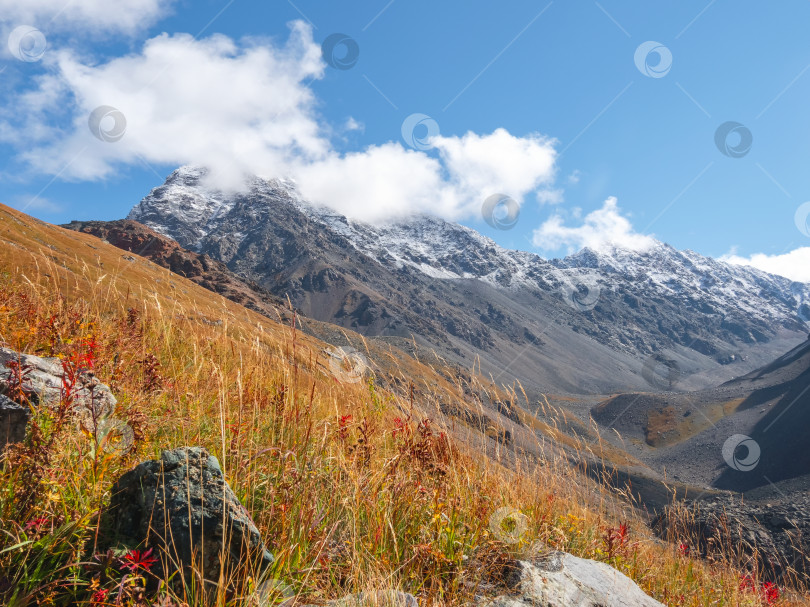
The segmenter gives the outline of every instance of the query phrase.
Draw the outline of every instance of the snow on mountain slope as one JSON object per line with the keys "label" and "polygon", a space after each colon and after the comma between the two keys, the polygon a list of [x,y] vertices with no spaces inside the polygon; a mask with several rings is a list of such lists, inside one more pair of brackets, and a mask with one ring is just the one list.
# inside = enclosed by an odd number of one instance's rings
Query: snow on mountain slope
{"label": "snow on mountain slope", "polygon": [[589,393],[651,387],[643,377],[643,363],[656,354],[676,361],[695,387],[713,385],[748,372],[805,339],[810,315],[810,286],[741,266],[734,266],[656,242],[646,251],[586,249],[562,259],[548,260],[530,252],[507,250],[468,227],[427,216],[417,216],[377,226],[354,221],[301,199],[292,183],[254,178],[243,192],[225,193],[205,185],[205,170],[186,167],[179,169],[131,210],[130,217],[177,241],[183,246],[223,262],[234,272],[292,303],[311,318],[345,326],[370,337],[391,341],[406,349],[413,340],[462,365],[480,364],[486,373],[534,386],[537,392],[553,389]]}
{"label": "snow on mountain slope", "polygon": [[[381,264],[399,268],[406,264],[435,279],[477,278],[503,288],[546,288],[550,284],[564,291],[566,286],[590,289],[592,299],[611,291],[624,291],[637,297],[652,296],[675,300],[695,307],[707,314],[724,314],[731,309],[774,325],[797,328],[796,321],[810,319],[810,286],[744,266],[732,265],[658,242],[649,250],[639,252],[615,247],[608,251],[598,252],[587,248],[565,258],[548,261],[533,253],[505,249],[470,228],[429,216],[419,216],[383,225],[372,225],[350,220],[328,209],[311,205],[298,197],[292,184],[278,181],[253,180],[247,193],[230,196],[204,185],[205,169],[182,167],[173,173],[163,186],[156,188],[133,209],[127,218],[139,221],[195,250],[221,219],[230,213],[239,198],[247,198],[252,205],[269,207],[289,203],[313,221],[344,237],[351,246]],[[230,237],[236,240],[245,235],[235,231]]]}

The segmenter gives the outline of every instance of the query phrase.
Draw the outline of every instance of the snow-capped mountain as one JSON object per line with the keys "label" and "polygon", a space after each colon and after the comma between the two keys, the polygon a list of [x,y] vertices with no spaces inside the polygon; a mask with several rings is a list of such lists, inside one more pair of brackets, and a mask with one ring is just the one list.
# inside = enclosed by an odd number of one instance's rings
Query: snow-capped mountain
{"label": "snow-capped mountain", "polygon": [[697,386],[740,375],[805,338],[810,310],[810,286],[745,267],[735,266],[657,242],[642,253],[619,248],[603,251],[584,250],[563,259],[549,261],[529,252],[507,250],[471,229],[433,217],[421,216],[377,226],[355,221],[300,199],[292,183],[254,178],[243,193],[227,194],[205,186],[205,170],[187,167],[179,169],[131,210],[128,217],[178,241],[182,246],[220,260],[237,273],[280,296],[287,296],[310,317],[350,327],[371,337],[392,341],[404,348],[415,341],[465,365],[479,357],[484,370],[504,380],[516,378],[538,390],[603,391],[645,387],[639,368],[647,358],[664,352],[691,378],[684,383]]}

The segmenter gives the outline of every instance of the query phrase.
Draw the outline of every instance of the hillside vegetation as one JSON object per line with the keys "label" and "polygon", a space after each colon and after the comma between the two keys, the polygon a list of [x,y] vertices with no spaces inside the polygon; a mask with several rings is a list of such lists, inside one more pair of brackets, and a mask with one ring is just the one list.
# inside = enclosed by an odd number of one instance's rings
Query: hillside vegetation
{"label": "hillside vegetation", "polygon": [[[105,532],[100,518],[114,480],[138,462],[158,456],[161,450],[185,445],[202,446],[217,456],[229,483],[256,522],[276,558],[272,576],[293,589],[300,602],[315,603],[363,590],[397,588],[414,593],[424,605],[461,605],[509,558],[543,545],[609,563],[635,580],[646,592],[669,605],[759,605],[776,600],[729,562],[708,563],[691,557],[687,538],[679,545],[657,541],[640,518],[605,489],[599,489],[552,448],[540,462],[517,456],[487,433],[443,418],[436,403],[469,404],[436,359],[425,364],[392,350],[368,350],[375,372],[356,384],[337,378],[324,351],[330,346],[290,325],[273,322],[140,258],[126,259],[121,251],[93,237],[50,226],[0,206],[0,345],[27,353],[61,358],[66,369],[90,368],[119,398],[116,416],[133,428],[132,444],[122,449],[79,427],[64,408],[35,407],[27,443],[7,449],[0,471],[0,602],[9,605],[202,605],[194,585],[148,597],[144,590],[148,567],[125,567],[140,546],[122,546],[110,554],[99,550]],[[219,605],[254,605],[257,579],[221,580]],[[504,507],[514,513],[498,528],[492,515]],[[803,604],[783,590],[779,604]],[[519,537],[511,536],[516,521],[527,522]]]}

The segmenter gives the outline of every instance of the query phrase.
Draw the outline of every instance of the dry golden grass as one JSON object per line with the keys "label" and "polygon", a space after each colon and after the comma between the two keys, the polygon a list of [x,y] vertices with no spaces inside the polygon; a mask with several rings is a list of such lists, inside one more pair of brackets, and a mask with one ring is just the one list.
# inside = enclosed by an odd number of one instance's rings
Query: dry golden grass
{"label": "dry golden grass", "polygon": [[[94,543],[113,480],[141,460],[156,457],[162,448],[201,445],[217,456],[230,485],[254,518],[277,561],[271,574],[311,602],[369,589],[399,588],[413,593],[425,604],[459,605],[468,599],[482,571],[464,568],[470,561],[493,567],[537,542],[581,556],[606,561],[634,579],[646,591],[669,605],[761,605],[761,596],[740,588],[740,571],[728,563],[713,565],[678,554],[677,547],[656,540],[640,518],[557,456],[536,459],[517,455],[472,427],[455,427],[437,413],[441,402],[468,406],[446,372],[370,344],[366,354],[375,364],[376,379],[350,384],[336,380],[323,353],[327,344],[248,311],[143,260],[126,261],[118,250],[93,238],[44,224],[0,207],[0,343],[24,352],[65,358],[92,355],[99,379],[111,385],[120,402],[116,415],[136,430],[134,448],[124,455],[99,449],[96,437],[55,419],[52,411],[39,408],[34,416],[45,452],[31,452],[30,445],[12,451],[0,470],[0,589],[5,604],[93,604],[157,605],[143,595],[135,575],[125,579],[115,566],[100,572]],[[504,506],[525,514],[529,525],[518,543],[510,544],[489,523],[492,514]],[[222,579],[214,605],[248,605],[255,579]],[[203,605],[205,599],[188,586],[161,591],[163,604]],[[618,546],[610,540],[622,520],[629,523],[627,539]],[[800,599],[782,599],[782,604],[802,604]]]}

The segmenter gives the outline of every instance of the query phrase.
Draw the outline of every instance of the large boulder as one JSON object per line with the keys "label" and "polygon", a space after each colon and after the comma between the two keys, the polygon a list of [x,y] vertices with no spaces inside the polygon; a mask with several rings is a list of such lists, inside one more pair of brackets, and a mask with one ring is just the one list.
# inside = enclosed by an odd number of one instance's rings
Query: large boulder
{"label": "large boulder", "polygon": [[107,515],[116,540],[126,544],[153,548],[160,561],[155,570],[158,576],[169,576],[181,569],[186,580],[194,576],[198,585],[202,581],[210,589],[219,584],[220,566],[224,566],[226,575],[244,567],[257,572],[272,564],[274,558],[263,543],[258,529],[225,480],[217,459],[201,447],[182,447],[162,452],[160,459],[143,462],[122,476],[114,485]]}
{"label": "large boulder", "polygon": [[12,443],[18,443],[24,440],[32,406],[46,406],[55,407],[61,403],[69,389],[73,412],[78,420],[87,428],[96,427],[111,428],[105,425],[114,412],[117,401],[108,387],[97,379],[92,372],[81,370],[73,382],[66,381],[64,368],[59,358],[46,358],[20,353],[7,348],[0,348],[0,448]]}
{"label": "large boulder", "polygon": [[477,601],[478,607],[524,607],[528,605],[547,607],[664,607],[661,603],[648,596],[628,577],[605,563],[579,558],[563,552],[553,552],[529,561],[516,561],[506,569],[508,578],[503,581],[510,592],[491,598],[482,598]]}
{"label": "large boulder", "polygon": [[83,369],[78,373],[72,386],[68,387],[69,381],[65,381],[65,371],[60,359],[23,354],[7,348],[0,348],[0,449],[8,444],[24,441],[32,405],[54,407],[60,404],[69,389],[73,412],[78,421],[88,428],[94,427],[112,428],[109,423],[118,401],[107,386],[99,381],[92,372]]}
{"label": "large boulder", "polygon": [[[47,358],[31,355],[23,354],[7,348],[0,348],[0,393],[11,383],[16,383],[19,374],[23,379],[21,389],[32,404],[39,405],[55,406],[59,404],[65,392],[64,368],[60,359],[53,357]],[[84,409],[95,410],[98,417],[107,417],[113,413],[117,402],[109,387],[99,381],[91,371],[83,370],[78,373],[75,385],[70,389],[74,407]]]}

